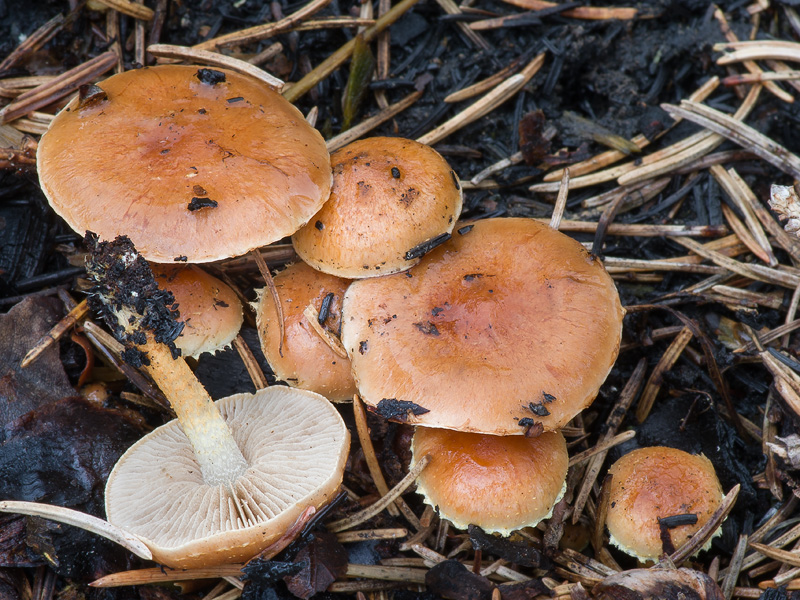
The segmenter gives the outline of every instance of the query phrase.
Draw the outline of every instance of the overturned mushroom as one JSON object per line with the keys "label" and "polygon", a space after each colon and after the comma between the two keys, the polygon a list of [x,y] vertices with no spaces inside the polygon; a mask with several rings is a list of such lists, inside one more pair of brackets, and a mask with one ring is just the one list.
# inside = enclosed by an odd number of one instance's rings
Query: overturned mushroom
{"label": "overturned mushroom", "polygon": [[338,414],[326,399],[313,393],[284,389],[263,390],[258,395],[236,395],[214,404],[181,358],[173,359],[173,341],[180,329],[168,307],[173,297],[157,288],[148,266],[126,239],[99,244],[89,235],[86,240],[97,247],[86,267],[97,283],[92,298],[118,336],[129,345],[125,358],[146,368],[168,398],[179,419],[154,430],[128,450],[113,471],[106,486],[106,509],[109,522],[140,537],[149,547],[155,559],[172,567],[193,567],[248,559],[276,539],[309,506],[319,506],[329,500],[341,481],[350,436]]}

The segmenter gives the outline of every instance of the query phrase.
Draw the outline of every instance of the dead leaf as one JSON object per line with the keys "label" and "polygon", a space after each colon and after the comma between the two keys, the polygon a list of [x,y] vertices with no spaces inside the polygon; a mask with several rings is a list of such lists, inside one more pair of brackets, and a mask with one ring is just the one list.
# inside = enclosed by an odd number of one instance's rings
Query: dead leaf
{"label": "dead leaf", "polygon": [[344,575],[346,571],[348,558],[346,550],[337,540],[335,535],[323,530],[315,531],[315,539],[297,553],[294,560],[295,564],[304,564],[303,569],[295,575],[284,578],[290,592],[300,598],[306,599],[324,590],[339,577]]}

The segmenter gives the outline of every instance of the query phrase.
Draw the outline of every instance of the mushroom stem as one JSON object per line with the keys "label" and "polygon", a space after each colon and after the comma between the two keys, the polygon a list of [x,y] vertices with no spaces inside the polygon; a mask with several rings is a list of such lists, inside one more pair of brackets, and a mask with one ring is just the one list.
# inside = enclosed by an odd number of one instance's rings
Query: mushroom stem
{"label": "mushroom stem", "polygon": [[184,432],[191,443],[205,482],[211,485],[225,484],[228,488],[249,466],[235,441],[227,424],[222,417],[209,395],[191,371],[183,358],[173,359],[169,350],[166,346],[148,339],[148,343],[139,348],[147,353],[150,363],[146,370],[167,398],[174,410]]}
{"label": "mushroom stem", "polygon": [[173,342],[183,329],[183,323],[178,322],[172,294],[159,289],[148,264],[137,252],[128,238],[120,237],[113,241],[99,243],[93,234],[87,234],[86,241],[93,251],[87,263],[87,271],[97,284],[90,298],[90,305],[101,313],[115,334],[127,346],[122,358],[135,366],[145,368],[169,401],[183,430],[192,446],[204,480],[210,486],[223,484],[233,493],[233,482],[247,470],[248,465],[227,424],[206,391],[180,356]]}

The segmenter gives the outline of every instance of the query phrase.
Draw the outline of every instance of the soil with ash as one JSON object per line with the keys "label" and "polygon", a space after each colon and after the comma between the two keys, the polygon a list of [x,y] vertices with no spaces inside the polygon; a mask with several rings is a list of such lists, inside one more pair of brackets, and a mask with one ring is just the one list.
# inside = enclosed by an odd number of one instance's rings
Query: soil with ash
{"label": "soil with ash", "polygon": [[[445,96],[490,76],[520,57],[524,65],[541,51],[547,56],[543,67],[516,96],[434,145],[464,181],[522,149],[531,162],[519,161],[490,175],[493,185],[465,188],[463,219],[497,216],[550,217],[556,194],[528,191],[549,170],[606,152],[609,133],[629,140],[640,133],[653,137],[672,126],[654,147],[663,148],[701,130],[689,121],[675,125],[660,104],[678,105],[712,77],[728,75],[712,46],[726,40],[713,10],[718,5],[738,39],[749,40],[757,7],[760,38],[795,40],[793,0],[768,5],[690,0],[642,2],[637,20],[577,19],[551,11],[521,24],[480,31],[467,35],[458,24],[524,12],[500,1],[466,2],[460,19],[447,15],[436,0],[422,0],[391,27],[389,75],[368,85],[354,122],[379,112],[377,91],[392,105],[416,89],[425,90],[419,100],[369,134],[418,138],[456,115],[473,100],[446,104]],[[84,334],[67,335],[26,373],[17,366],[25,353],[66,312],[57,290],[67,290],[77,298],[85,288],[83,232],[75,233],[48,207],[32,168],[0,168],[0,365],[0,498],[56,503],[101,516],[103,482],[116,458],[142,433],[170,418],[156,403],[131,401],[148,394],[83,346]],[[636,438],[612,449],[606,464],[636,446],[666,445],[705,455],[714,463],[725,491],[741,483],[738,500],[711,550],[690,563],[706,573],[715,557],[727,566],[741,537],[758,529],[800,486],[798,474],[775,458],[767,465],[759,431],[771,427],[773,440],[796,433],[798,417],[781,402],[770,373],[757,358],[743,360],[739,351],[752,333],[774,329],[785,321],[793,291],[764,280],[740,285],[763,300],[755,305],[686,290],[708,278],[711,271],[667,270],[649,278],[632,270],[614,272],[623,304],[628,307],[620,356],[594,404],[575,421],[570,451],[575,454],[596,444],[639,360],[646,361],[648,378],[681,327],[690,325],[693,337],[687,351],[652,384],[662,386],[652,411],[641,425],[630,412],[618,430],[634,429]],[[179,596],[178,590],[152,587],[94,589],[85,584],[99,576],[142,566],[141,562],[96,537],[36,518],[0,517],[0,596],[9,600],[162,599]],[[559,597],[587,598],[593,582],[588,566],[574,571],[545,547],[537,565],[525,565],[528,537],[500,543],[475,533],[452,559],[501,560],[525,574],[525,580],[500,587],[454,560],[444,561],[426,573],[427,592],[391,589],[392,598],[531,598],[551,594],[540,576],[583,584]],[[50,41],[0,73],[0,80],[32,75],[57,75],[109,49],[105,16],[73,0],[0,0],[0,60],[52,17],[63,15],[69,20]],[[347,563],[377,565],[381,560],[419,557],[400,548],[401,540],[372,540],[342,545],[312,525],[300,542],[265,564],[251,564],[244,595],[254,600],[331,595],[323,590],[343,576]],[[167,5],[159,42],[186,46],[294,13],[306,3],[258,0],[145,0],[146,6]],[[613,218],[615,223],[709,227],[727,227],[726,206],[741,215],[706,168],[690,180],[674,175],[659,192]],[[332,28],[288,33],[235,49],[253,55],[278,40],[283,48],[262,67],[286,81],[296,81],[353,37],[353,29]],[[792,151],[800,153],[800,108],[763,91],[746,123]],[[349,66],[347,62],[296,102],[303,114],[318,108],[317,127],[327,139],[341,132]],[[660,235],[601,235],[595,251],[602,256],[652,260],[688,255],[678,238]],[[390,487],[408,472],[410,427],[369,415],[371,435]],[[255,389],[235,350],[200,357],[196,372],[214,398]],[[791,177],[762,160],[741,153],[733,164],[758,198],[766,199],[772,183],[792,184]],[[587,209],[585,202],[618,187],[611,181],[569,192],[565,219],[598,223],[605,207]],[[378,497],[356,435],[344,483],[367,504]],[[564,523],[564,546],[593,556],[588,515],[576,524]],[[427,545],[446,555],[471,535],[434,526]],[[742,103],[737,87],[720,87],[706,104],[730,114]],[[255,266],[230,273],[249,301],[262,283]],[[275,380],[260,351],[252,317],[241,334],[272,384]],[[133,68],[133,20],[121,18],[120,31],[126,68]],[[334,0],[318,16],[358,16],[360,3]],[[406,521],[383,512],[362,527],[410,527]],[[623,569],[633,569],[637,562],[614,549],[606,549]],[[361,507],[346,498],[331,511],[339,518]],[[616,579],[593,597],[621,597]],[[741,577],[739,587],[774,576],[777,571]],[[425,511],[419,496],[403,496],[418,517]],[[775,244],[777,260],[790,273],[791,258]],[[761,598],[792,598],[795,593],[768,589]],[[594,232],[569,232],[579,241],[592,244]],[[800,338],[794,334],[783,350],[796,355]],[[681,571],[679,586],[701,586]],[[752,424],[748,429],[730,416],[732,410]],[[89,360],[96,361],[91,381],[85,381]],[[569,489],[580,487],[582,473],[576,472]],[[352,425],[352,409],[345,407],[342,415]],[[645,588],[648,577],[630,570]],[[791,524],[796,512],[788,511],[783,520]],[[739,149],[726,142],[719,151]]]}

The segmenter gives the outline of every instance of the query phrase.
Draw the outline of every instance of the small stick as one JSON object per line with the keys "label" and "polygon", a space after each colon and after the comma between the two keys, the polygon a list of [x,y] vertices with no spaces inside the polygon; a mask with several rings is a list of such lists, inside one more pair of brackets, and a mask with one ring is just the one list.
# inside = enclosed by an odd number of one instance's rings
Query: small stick
{"label": "small stick", "polygon": [[557,198],[549,225],[551,229],[558,230],[560,226],[564,211],[565,210],[568,196],[569,184],[569,168],[564,168]]}
{"label": "small stick", "polygon": [[748,542],[748,538],[747,534],[741,534],[732,556],[728,571],[722,582],[721,590],[726,599],[730,599],[737,580],[738,580]]}
{"label": "small stick", "polygon": [[25,356],[20,365],[23,369],[32,363],[48,348],[57,341],[71,328],[84,317],[88,314],[88,301],[85,299],[69,311],[67,315],[58,322],[50,331],[43,335],[30,351]]}
{"label": "small stick", "polygon": [[[725,226],[652,225],[612,223],[608,226],[607,235],[614,235],[644,237],[716,237],[725,235],[729,232]],[[599,225],[595,222],[589,221],[562,220],[559,230],[565,232],[594,233]],[[536,219],[542,222],[548,222],[544,219]]]}
{"label": "small stick", "polygon": [[376,114],[362,121],[357,125],[340,134],[329,139],[326,143],[328,151],[332,152],[354,141],[404,110],[415,103],[422,95],[423,91],[414,91],[401,100],[383,109]]}
{"label": "small stick", "polygon": [[348,358],[346,350],[338,337],[322,326],[319,322],[319,314],[313,304],[309,304],[303,311],[304,316],[311,327],[317,334],[336,355],[342,358]]}
{"label": "small stick", "polygon": [[[284,90],[283,95],[288,101],[293,102],[301,97],[348,59],[354,50],[357,38],[353,38],[304,76],[301,80]],[[367,28],[361,36],[364,42],[369,43],[420,0],[402,0],[383,15],[372,26]],[[323,0],[326,4],[331,0]],[[308,6],[315,3],[311,2]]]}
{"label": "small stick", "polygon": [[736,484],[723,499],[721,506],[715,511],[710,519],[690,538],[674,553],[669,558],[677,565],[682,563],[700,549],[713,535],[725,519],[734,505],[741,486],[740,484]]}
{"label": "small stick", "polygon": [[202,42],[192,47],[197,50],[216,50],[225,46],[250,43],[262,40],[290,30],[295,25],[321,10],[330,4],[331,0],[313,0],[294,13],[275,22],[260,25],[241,30]]}
{"label": "small stick", "polygon": [[398,567],[390,567],[375,565],[368,565],[348,564],[347,569],[345,574],[350,577],[358,577],[390,581],[395,581],[424,584],[427,570]]}
{"label": "small stick", "polygon": [[708,169],[712,175],[743,215],[749,231],[760,248],[760,252],[753,252],[773,268],[779,263],[775,257],[766,235],[753,209],[753,202],[740,186],[737,180],[738,175],[734,169],[727,171],[719,165],[713,165]]}
{"label": "small stick", "polygon": [[346,530],[360,524],[376,515],[403,493],[411,486],[422,471],[427,465],[431,459],[430,455],[424,455],[401,481],[384,496],[379,500],[365,509],[349,517],[334,522],[327,525],[328,530],[332,532],[338,532]]}
{"label": "small stick", "polygon": [[[591,173],[601,168],[630,157],[618,150],[608,150],[589,159],[570,166],[571,173],[575,177]],[[719,78],[715,76],[709,79],[690,95],[689,99],[699,102],[703,101],[715,91],[719,84]],[[641,149],[650,144],[650,140],[640,134],[630,140]],[[543,181],[548,182],[557,181],[561,175],[561,170],[557,170],[544,175]],[[667,128],[659,137],[672,128]],[[676,119],[675,126],[681,121]]]}
{"label": "small stick", "polygon": [[0,124],[6,123],[54,102],[75,91],[82,85],[90,82],[113,68],[118,60],[115,52],[108,51],[58,76],[46,84],[37,87],[21,95],[17,99],[0,110]]}
{"label": "small stick", "polygon": [[77,527],[103,537],[125,548],[137,556],[148,560],[152,560],[152,554],[145,544],[136,536],[99,518],[77,511],[68,508],[31,502],[15,501],[1,501],[0,506],[0,512],[15,513],[45,518]]}
{"label": "small stick", "polygon": [[730,271],[753,280],[776,284],[793,290],[800,282],[800,277],[794,274],[757,264],[743,263],[727,257],[717,252],[710,250],[693,240],[686,238],[675,238],[676,242],[699,255]]}
{"label": "small stick", "polygon": [[470,98],[485,92],[493,88],[498,85],[508,77],[520,70],[523,60],[527,60],[524,54],[515,59],[505,67],[487,78],[477,82],[450,94],[444,98],[444,102],[449,103],[456,103]]}
{"label": "small stick", "polygon": [[[481,50],[490,50],[491,47],[484,37],[474,30],[466,23],[462,21],[458,21],[456,25],[475,47]],[[452,0],[435,0],[447,15],[460,15],[462,12],[458,5]]]}
{"label": "small stick", "polygon": [[227,68],[239,73],[253,77],[279,93],[285,85],[284,81],[268,73],[262,69],[248,62],[215,52],[182,46],[165,44],[153,44],[147,47],[147,52],[154,56],[163,58],[178,59],[194,63]]}
{"label": "small stick", "polygon": [[571,467],[583,462],[600,453],[605,453],[611,448],[632,439],[636,436],[636,431],[630,430],[599,442],[594,446],[571,457],[569,461],[569,466]]}
{"label": "small stick", "polygon": [[545,54],[541,53],[534,58],[521,72],[511,77],[499,85],[477,101],[441,125],[416,140],[421,143],[431,145],[438,142],[470,123],[484,116],[517,93],[541,68],[544,63]]}
{"label": "small stick", "polygon": [[770,138],[738,120],[717,110],[704,105],[684,100],[680,106],[668,104],[662,104],[662,108],[672,115],[677,115],[696,123],[740,145],[781,170],[796,178],[800,178],[800,158]]}
{"label": "small stick", "polygon": [[394,539],[400,539],[408,536],[408,530],[403,528],[387,528],[385,529],[378,529],[340,532],[336,534],[337,540],[341,543],[348,543],[373,540]]}
{"label": "small stick", "polygon": [[[738,38],[735,33],[731,30],[727,20],[723,12],[717,7],[714,12],[714,16],[719,23],[722,33],[729,42],[739,42]],[[794,99],[792,95],[788,93],[779,87],[772,81],[765,81],[764,87],[774,95],[781,100],[788,103],[793,103]],[[743,61],[743,66],[752,74],[759,75],[763,73],[762,69],[753,61]]]}
{"label": "small stick", "polygon": [[0,62],[0,72],[6,72],[24,56],[30,52],[38,50],[58,33],[69,21],[62,14],[58,14],[25,38],[25,40]]}
{"label": "small stick", "polygon": [[256,390],[264,389],[268,387],[268,382],[255,357],[247,344],[239,333],[233,340],[232,346],[236,349],[246,368]]}
{"label": "small stick", "polygon": [[[588,20],[631,20],[637,17],[639,11],[635,8],[621,7],[608,8],[604,7],[580,6],[561,13],[567,17]],[[544,0],[503,0],[506,2],[513,5],[530,10],[540,10],[557,7],[557,3],[551,2]]]}
{"label": "small stick", "polygon": [[800,71],[790,70],[776,72],[765,72],[738,74],[725,77],[721,80],[721,84],[725,86],[734,86],[744,84],[762,83],[769,81],[788,81],[800,79]]}
{"label": "small stick", "polygon": [[[599,443],[603,443],[614,437],[632,402],[637,397],[643,383],[647,365],[646,358],[641,358],[620,394],[606,422],[606,431]],[[589,463],[586,467],[583,481],[575,500],[571,519],[573,524],[577,523],[582,513],[600,470],[607,454],[606,450],[591,458]]]}
{"label": "small stick", "polygon": [[641,397],[638,403],[635,415],[638,422],[643,423],[647,417],[661,388],[663,375],[672,368],[693,336],[692,332],[688,327],[684,327],[674,339],[662,356],[658,363],[651,373]]}
{"label": "small stick", "polygon": [[754,41],[726,42],[714,44],[713,51],[723,52],[723,56],[716,60],[718,65],[725,65],[750,60],[764,60],[768,59],[792,62],[800,62],[800,44],[794,42],[762,40]]}
{"label": "small stick", "polygon": [[[355,394],[353,400],[353,407],[356,426],[358,435],[367,465],[369,471],[380,495],[384,496],[389,492],[389,488],[382,473],[369,433],[364,405],[359,396]],[[388,504],[387,510],[392,516],[399,517],[399,511],[394,504]]]}
{"label": "small stick", "polygon": [[279,355],[283,356],[282,351],[285,334],[285,327],[284,316],[281,303],[280,298],[269,269],[260,251],[256,249],[250,252],[255,260],[257,266],[273,299],[279,324],[280,339],[279,344]]}
{"label": "small stick", "polygon": [[154,11],[151,9],[141,4],[136,4],[128,0],[96,0],[106,6],[136,19],[147,21],[153,20],[154,15]]}

